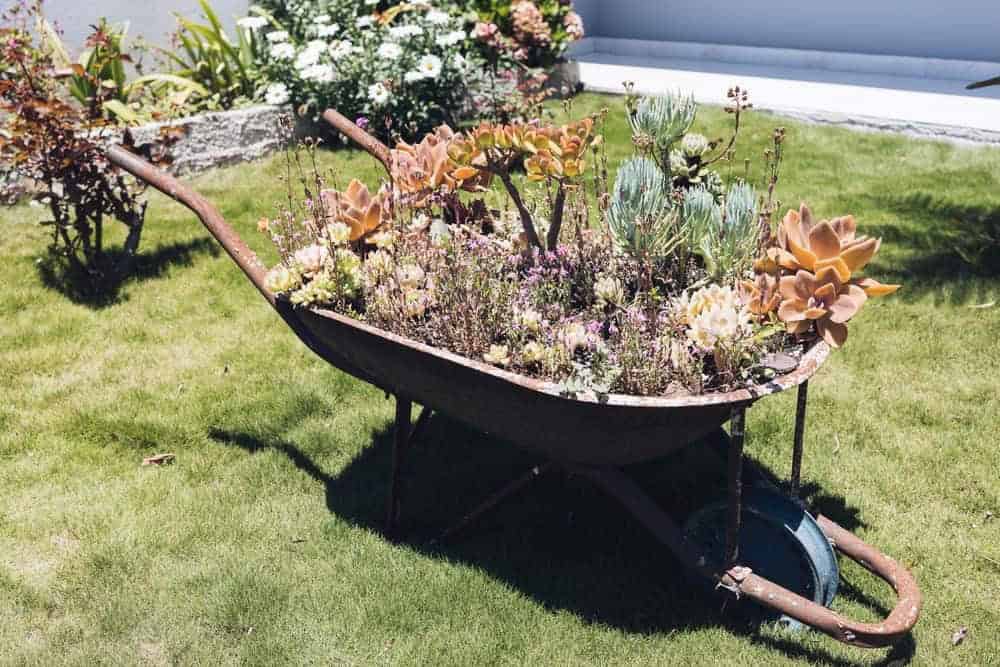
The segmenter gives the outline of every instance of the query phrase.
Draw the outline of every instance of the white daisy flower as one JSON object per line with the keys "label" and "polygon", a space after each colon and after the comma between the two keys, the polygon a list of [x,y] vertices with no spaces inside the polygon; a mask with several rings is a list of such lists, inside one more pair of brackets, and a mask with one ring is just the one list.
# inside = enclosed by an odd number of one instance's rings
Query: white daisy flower
{"label": "white daisy flower", "polygon": [[294,46],[286,42],[282,42],[273,45],[270,50],[270,56],[278,60],[291,60],[295,55],[295,50]]}
{"label": "white daisy flower", "polygon": [[330,25],[325,25],[321,26],[317,29],[317,33],[319,37],[331,37],[337,34],[340,30],[340,26],[337,24],[332,24]]}
{"label": "white daisy flower", "polygon": [[316,64],[302,70],[301,73],[303,79],[313,81],[320,83],[329,83],[334,81],[337,76],[333,67],[329,65]]}
{"label": "white daisy flower", "polygon": [[378,106],[382,106],[389,100],[390,92],[388,88],[383,83],[379,82],[368,87],[368,96],[370,100]]}
{"label": "white daisy flower", "polygon": [[446,12],[435,9],[428,12],[425,17],[428,22],[434,25],[447,25],[450,21],[450,15]]}
{"label": "white daisy flower", "polygon": [[282,30],[278,30],[266,33],[266,39],[273,44],[287,42],[289,38],[289,32]]}
{"label": "white daisy flower", "polygon": [[398,44],[390,42],[383,43],[378,49],[377,53],[380,57],[393,60],[397,59],[403,54],[403,49]]}
{"label": "white daisy flower", "polygon": [[252,31],[258,30],[268,25],[268,21],[265,18],[256,16],[248,16],[237,20],[236,24],[240,27]]}
{"label": "white daisy flower", "polygon": [[285,105],[290,99],[290,93],[288,88],[284,83],[278,82],[270,84],[265,91],[265,103],[272,105]]}
{"label": "white daisy flower", "polygon": [[440,36],[436,39],[436,43],[440,46],[445,47],[452,46],[465,40],[466,36],[465,32],[460,30],[456,30]]}
{"label": "white daisy flower", "polygon": [[437,77],[440,73],[442,68],[442,61],[438,56],[431,54],[427,54],[422,57],[418,63],[418,71],[426,78],[432,79]]}
{"label": "white daisy flower", "polygon": [[341,40],[332,43],[329,47],[329,52],[332,57],[337,60],[345,58],[355,52],[355,46],[348,40]]}
{"label": "white daisy flower", "polygon": [[415,25],[403,25],[399,26],[394,26],[389,28],[389,33],[391,37],[399,40],[422,35],[423,33],[423,29]]}

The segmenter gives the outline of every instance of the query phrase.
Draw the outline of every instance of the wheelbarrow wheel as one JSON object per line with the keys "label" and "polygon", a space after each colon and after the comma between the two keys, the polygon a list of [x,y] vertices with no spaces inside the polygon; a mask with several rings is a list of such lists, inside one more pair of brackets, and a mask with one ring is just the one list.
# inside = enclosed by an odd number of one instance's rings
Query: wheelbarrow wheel
{"label": "wheelbarrow wheel", "polygon": [[[839,581],[839,569],[834,551],[814,518],[794,501],[777,491],[760,485],[744,489],[738,564],[749,568],[759,575],[815,603],[829,607],[836,594]],[[721,567],[725,551],[728,502],[723,500],[709,504],[691,515],[684,527],[685,536],[694,547],[711,559],[706,565]],[[774,614],[764,618],[797,630],[803,626],[789,617]]]}

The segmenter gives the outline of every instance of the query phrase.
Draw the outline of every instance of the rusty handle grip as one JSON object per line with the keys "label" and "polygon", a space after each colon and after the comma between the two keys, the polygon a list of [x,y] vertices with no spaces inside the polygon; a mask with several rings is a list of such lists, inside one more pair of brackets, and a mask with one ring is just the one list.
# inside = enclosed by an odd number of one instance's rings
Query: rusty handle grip
{"label": "rusty handle grip", "polygon": [[377,139],[334,109],[327,109],[322,115],[323,119],[332,127],[342,133],[360,147],[366,151],[380,162],[391,177],[391,156],[390,149]]}
{"label": "rusty handle grip", "polygon": [[248,278],[273,307],[276,302],[275,296],[266,286],[265,279],[267,271],[256,255],[227,223],[216,208],[205,198],[191,188],[183,184],[170,174],[156,167],[144,159],[120,145],[114,145],[106,149],[106,154],[110,162],[187,207],[196,214],[206,228],[224,248]]}
{"label": "rusty handle grip", "polygon": [[833,611],[793,593],[740,567],[731,568],[727,574],[736,584],[740,593],[764,606],[769,607],[819,630],[844,643],[865,648],[874,648],[892,645],[912,630],[918,619],[922,603],[920,591],[911,573],[897,562],[827,518],[820,515],[816,521],[836,549],[891,585],[899,598],[895,606],[882,623],[861,623],[848,619]]}

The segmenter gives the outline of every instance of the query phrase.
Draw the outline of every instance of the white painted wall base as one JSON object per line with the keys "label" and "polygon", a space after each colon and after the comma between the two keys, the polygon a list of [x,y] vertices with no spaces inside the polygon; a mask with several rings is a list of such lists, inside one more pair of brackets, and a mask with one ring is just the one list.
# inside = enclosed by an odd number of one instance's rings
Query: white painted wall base
{"label": "white painted wall base", "polygon": [[816,70],[843,73],[878,74],[900,77],[939,79],[950,79],[967,83],[1000,75],[1000,64],[995,62],[864,54],[855,53],[684,42],[639,40],[595,36],[586,38],[571,47],[571,56],[577,58],[596,53],[637,58],[671,59]]}
{"label": "white painted wall base", "polygon": [[579,60],[581,81],[588,91],[622,93],[622,81],[634,81],[638,92],[647,94],[679,89],[693,92],[699,103],[724,104],[726,91],[735,84],[748,89],[755,108],[809,121],[835,124],[862,130],[897,132],[961,143],[1000,144],[1000,87],[971,92],[963,87],[970,81],[996,75],[1000,70],[998,64],[889,56],[872,56],[777,49],[598,38],[589,38],[575,48],[572,54]]}

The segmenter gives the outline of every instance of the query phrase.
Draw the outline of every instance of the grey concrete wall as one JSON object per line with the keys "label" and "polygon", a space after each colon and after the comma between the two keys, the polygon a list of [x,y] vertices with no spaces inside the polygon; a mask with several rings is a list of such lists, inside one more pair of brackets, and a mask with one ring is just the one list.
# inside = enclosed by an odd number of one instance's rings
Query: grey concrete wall
{"label": "grey concrete wall", "polygon": [[755,46],[990,61],[1000,62],[1000,1],[992,0],[764,0],[577,0],[591,36]]}
{"label": "grey concrete wall", "polygon": [[[75,50],[81,47],[93,24],[102,16],[115,23],[126,21],[130,22],[129,37],[141,35],[150,43],[160,46],[167,46],[170,33],[174,32],[176,23],[174,12],[196,20],[201,16],[197,0],[46,0],[45,7],[48,18],[57,22],[64,31],[66,43]],[[230,31],[236,17],[245,15],[250,4],[248,0],[210,0],[210,5]]]}

